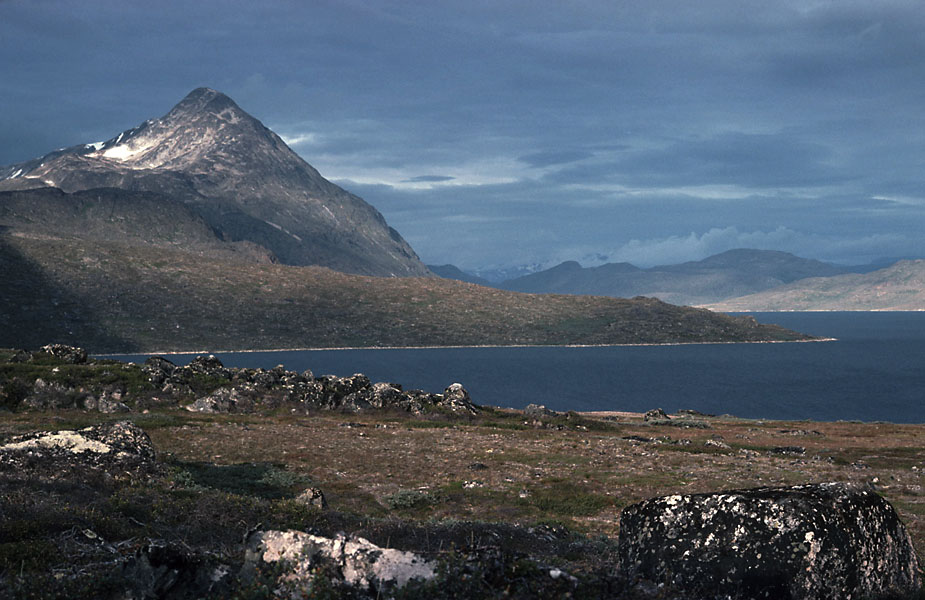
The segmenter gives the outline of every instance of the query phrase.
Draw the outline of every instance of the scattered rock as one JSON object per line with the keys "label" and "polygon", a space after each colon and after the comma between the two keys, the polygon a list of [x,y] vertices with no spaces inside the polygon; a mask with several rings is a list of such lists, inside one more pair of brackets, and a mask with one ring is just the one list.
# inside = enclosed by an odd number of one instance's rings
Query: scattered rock
{"label": "scattered rock", "polygon": [[185,407],[188,411],[206,413],[239,413],[252,411],[254,407],[254,400],[237,389],[239,388],[226,388],[220,388],[208,395],[197,399],[194,403]]}
{"label": "scattered rock", "polygon": [[658,408],[647,411],[644,415],[644,421],[663,420],[670,420],[670,419],[666,412],[661,408]]}
{"label": "scattered rock", "polygon": [[246,552],[243,572],[245,577],[251,577],[261,566],[284,563],[286,568],[277,580],[275,595],[295,597],[294,592],[309,586],[317,569],[326,566],[334,566],[329,572],[341,578],[341,584],[369,592],[371,596],[386,595],[405,586],[411,580],[432,580],[436,575],[436,564],[415,553],[380,547],[361,537],[351,538],[339,535],[333,539],[296,531],[256,531],[246,539]]}
{"label": "scattered rock", "polygon": [[56,382],[47,382],[41,378],[36,378],[33,384],[32,389],[22,401],[23,405],[32,409],[44,410],[66,408],[71,408],[75,406],[82,395],[79,391]]}
{"label": "scattered rock", "polygon": [[122,402],[125,393],[125,389],[111,388],[102,392],[98,397],[90,395],[83,399],[83,407],[87,410],[95,410],[104,413],[119,413],[130,412],[130,408]]}
{"label": "scattered rock", "polygon": [[783,488],[762,488],[715,493],[655,498],[628,507],[622,511],[619,544],[621,570],[627,578],[661,583],[696,597],[725,598],[737,600],[790,598],[797,600],[899,598],[914,597],[920,586],[916,555],[907,532],[890,504],[867,487],[836,482]]}
{"label": "scattered rock", "polygon": [[821,437],[825,434],[817,430],[791,429],[783,429],[778,432],[785,435],[800,436],[817,436]]}
{"label": "scattered rock", "polygon": [[310,506],[315,506],[321,508],[327,508],[328,504],[324,495],[321,489],[313,487],[310,487],[305,490],[294,499],[296,502]]}
{"label": "scattered rock", "polygon": [[658,441],[653,438],[646,437],[637,435],[629,435],[627,436],[623,436],[621,439],[629,441],[633,441],[643,443],[650,443]]}
{"label": "scattered rock", "polygon": [[705,413],[692,409],[680,409],[675,412],[679,415],[690,417],[697,417],[702,418],[715,417],[715,414]]}
{"label": "scattered rock", "polygon": [[781,446],[779,447],[775,447],[770,450],[770,453],[775,454],[787,455],[790,454],[801,455],[805,454],[805,448],[800,446]]}
{"label": "scattered rock", "polygon": [[708,439],[704,441],[704,445],[710,447],[714,447],[722,449],[730,449],[730,446],[726,443],[722,441],[714,439]]}
{"label": "scattered rock", "polygon": [[475,462],[468,465],[468,469],[471,470],[477,471],[478,470],[487,470],[488,466],[484,464],[479,462]]}

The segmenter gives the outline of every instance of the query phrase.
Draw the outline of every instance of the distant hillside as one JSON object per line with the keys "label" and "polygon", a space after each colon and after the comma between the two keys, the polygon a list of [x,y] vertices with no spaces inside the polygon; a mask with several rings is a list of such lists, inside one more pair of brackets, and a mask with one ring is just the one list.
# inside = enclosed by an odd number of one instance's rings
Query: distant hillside
{"label": "distant hillside", "polygon": [[449,279],[486,286],[492,285],[489,281],[480,277],[465,272],[450,263],[443,265],[427,265],[431,272],[444,279]]}
{"label": "distant hillside", "polygon": [[829,310],[837,311],[898,310],[925,310],[925,260],[900,261],[891,267],[863,274],[851,274],[822,278],[809,278],[762,292],[707,305],[711,310],[726,311],[804,311]]}
{"label": "distant hillside", "polygon": [[628,297],[641,296],[656,297],[675,304],[704,304],[768,289],[807,277],[831,276],[855,271],[854,267],[843,267],[814,260],[801,258],[785,252],[747,249],[735,249],[698,261],[642,269],[627,263],[611,263],[596,267],[583,268],[576,262],[570,261],[547,270],[504,282],[498,286],[507,290],[535,293],[563,293]]}
{"label": "distant hillside", "polygon": [[657,300],[521,294],[438,278],[384,278],[349,275],[322,268],[258,263],[155,245],[136,244],[8,230],[0,236],[0,267],[5,283],[0,289],[0,347],[33,347],[53,341],[84,346],[95,352],[302,347],[648,343],[809,339],[799,334],[743,318],[665,304]]}

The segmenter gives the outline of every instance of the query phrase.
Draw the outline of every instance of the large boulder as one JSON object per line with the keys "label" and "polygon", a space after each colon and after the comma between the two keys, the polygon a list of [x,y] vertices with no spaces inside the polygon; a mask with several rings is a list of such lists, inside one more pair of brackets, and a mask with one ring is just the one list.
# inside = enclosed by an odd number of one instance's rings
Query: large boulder
{"label": "large boulder", "polygon": [[274,596],[299,598],[298,590],[310,587],[312,579],[319,570],[327,567],[342,580],[338,583],[368,593],[373,597],[389,596],[390,592],[402,588],[411,580],[427,581],[436,577],[436,564],[415,553],[380,547],[361,537],[352,538],[339,535],[333,539],[293,530],[283,531],[272,530],[254,532],[247,537],[244,573],[245,577],[258,571],[267,565],[282,564],[285,568],[279,577]]}
{"label": "large boulder", "polygon": [[841,483],[826,483],[782,488],[761,488],[704,494],[657,497],[628,507],[622,511],[619,544],[621,570],[628,579],[664,583],[681,593],[700,598],[797,600],[903,598],[915,597],[920,585],[916,556],[910,538],[892,506],[868,487]]}
{"label": "large boulder", "polygon": [[469,393],[461,383],[453,383],[445,389],[442,399],[438,403],[439,405],[449,409],[454,412],[464,412],[474,415],[478,413],[477,409],[471,401]]}
{"label": "large boulder", "polygon": [[7,470],[30,473],[35,472],[54,476],[76,474],[88,470],[102,471],[114,475],[121,475],[125,473],[150,472],[156,468],[155,451],[149,438],[145,432],[130,422],[105,423],[83,429],[33,433],[15,437],[8,443],[0,447],[0,470]]}

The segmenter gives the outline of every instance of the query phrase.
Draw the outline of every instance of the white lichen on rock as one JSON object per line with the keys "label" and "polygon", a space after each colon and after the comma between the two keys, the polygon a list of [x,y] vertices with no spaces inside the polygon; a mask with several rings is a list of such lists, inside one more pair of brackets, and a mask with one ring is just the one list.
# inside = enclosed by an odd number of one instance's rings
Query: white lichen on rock
{"label": "white lichen on rock", "polygon": [[414,553],[378,546],[361,537],[349,538],[341,535],[329,538],[292,530],[284,531],[271,530],[253,533],[248,539],[246,561],[253,567],[261,563],[273,563],[284,562],[288,567],[279,580],[281,590],[309,583],[313,575],[313,569],[324,562],[333,563],[347,585],[378,590],[402,588],[411,580],[432,580],[436,575],[435,564]]}

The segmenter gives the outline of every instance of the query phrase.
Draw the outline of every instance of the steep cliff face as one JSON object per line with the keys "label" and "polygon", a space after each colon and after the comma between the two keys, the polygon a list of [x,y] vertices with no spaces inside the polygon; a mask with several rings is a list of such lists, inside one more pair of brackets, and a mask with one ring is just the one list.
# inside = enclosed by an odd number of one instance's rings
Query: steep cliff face
{"label": "steep cliff face", "polygon": [[66,148],[27,162],[0,169],[0,190],[20,190],[52,186],[70,192],[99,188],[155,192],[189,204],[225,241],[250,241],[269,249],[281,262],[294,265],[320,265],[344,272],[384,276],[417,276],[430,274],[409,246],[376,209],[358,197],[329,182],[285,144],[281,138],[236,105],[232,99],[212,89],[198,87],[163,117],[145,122],[106,141]]}

